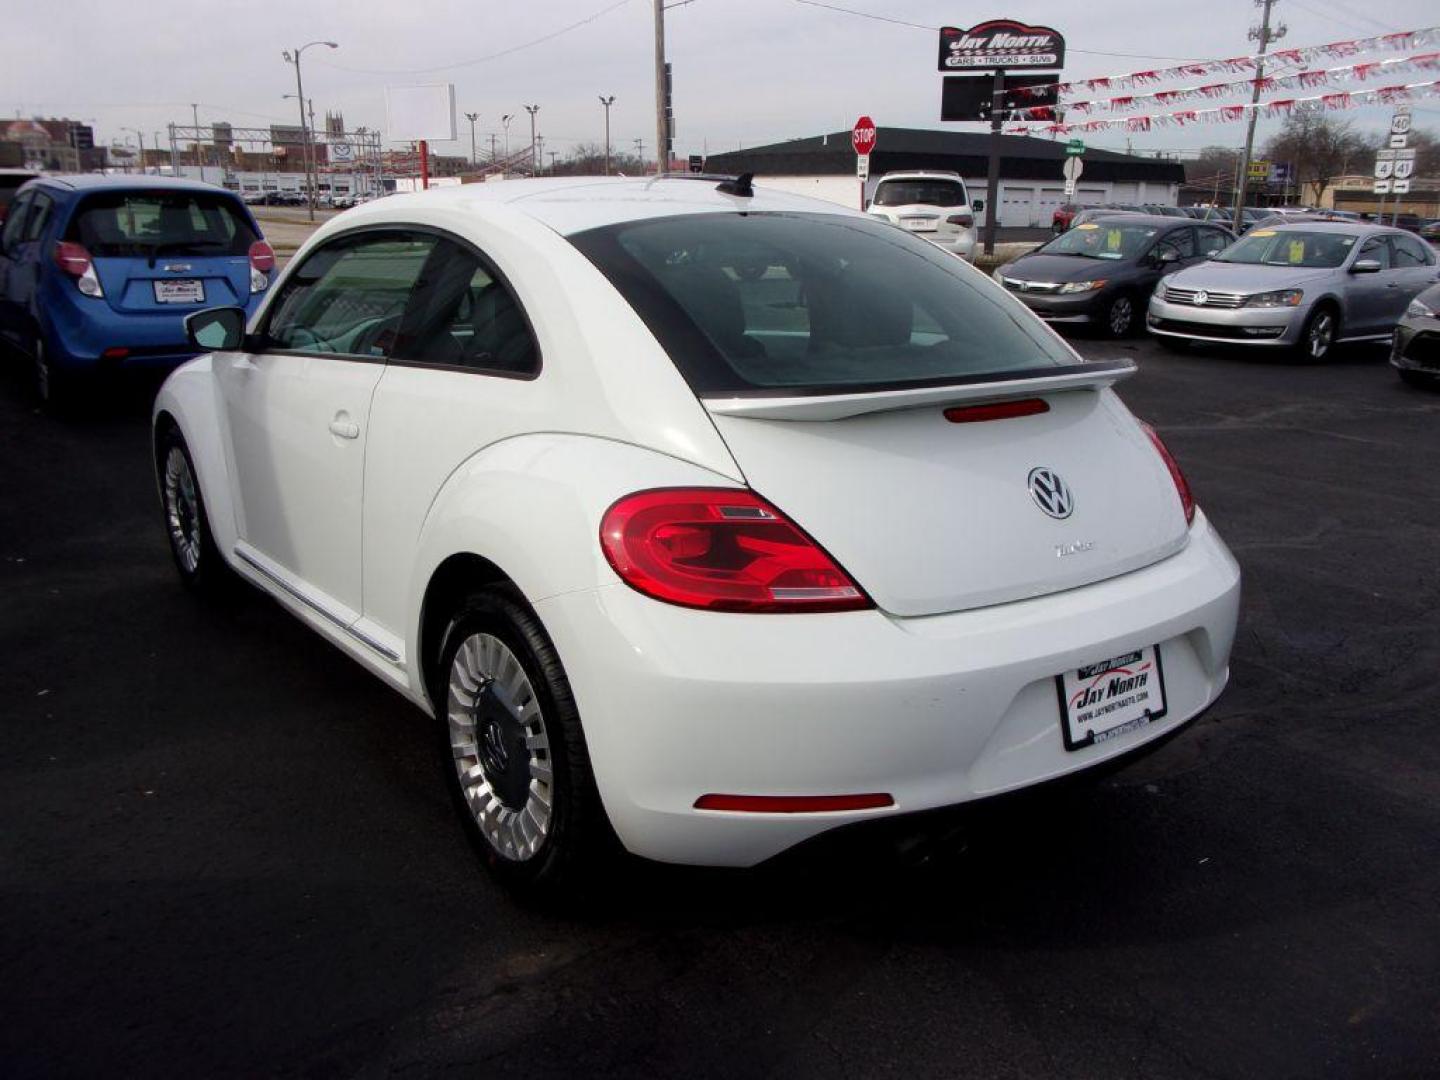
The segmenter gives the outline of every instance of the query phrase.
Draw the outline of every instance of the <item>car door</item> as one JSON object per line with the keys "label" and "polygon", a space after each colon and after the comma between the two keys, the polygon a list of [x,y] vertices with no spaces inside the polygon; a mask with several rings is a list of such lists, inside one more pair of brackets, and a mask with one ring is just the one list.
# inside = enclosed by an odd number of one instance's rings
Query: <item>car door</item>
{"label": "car door", "polygon": [[1412,299],[1437,281],[1436,257],[1432,248],[1417,237],[1406,234],[1397,233],[1390,236],[1392,255],[1396,273],[1400,310],[1396,317],[1397,322]]}
{"label": "car door", "polygon": [[541,362],[538,341],[518,295],[493,261],[468,242],[447,236],[437,243],[407,312],[396,349],[376,390],[372,407],[364,486],[364,617],[357,629],[398,656],[403,654],[410,588],[418,538],[434,499],[458,467],[482,449],[518,433],[544,429],[547,414],[538,378]]}
{"label": "car door", "polygon": [[1197,229],[1197,254],[1202,260],[1211,258],[1227,248],[1234,240],[1233,236],[1224,230],[1208,225],[1199,225]]}
{"label": "car door", "polygon": [[[1352,259],[1344,286],[1345,310],[1341,333],[1347,337],[1374,335],[1390,329],[1398,319],[1398,312],[1391,314],[1399,293],[1388,239],[1383,235],[1374,235],[1362,242]],[[1354,265],[1363,260],[1374,260],[1380,264],[1379,273],[1353,273]]]}
{"label": "car door", "polygon": [[17,341],[23,324],[17,297],[12,294],[13,283],[19,280],[17,268],[28,209],[34,193],[26,191],[20,194],[11,205],[3,227],[0,231],[0,333]]}
{"label": "car door", "polygon": [[361,600],[361,509],[367,429],[372,397],[397,334],[402,314],[435,239],[419,233],[388,229],[347,233],[315,249],[284,282],[267,312],[252,351],[220,353],[212,361],[223,398],[231,481],[239,535],[238,557],[333,621],[348,627],[358,617]]}

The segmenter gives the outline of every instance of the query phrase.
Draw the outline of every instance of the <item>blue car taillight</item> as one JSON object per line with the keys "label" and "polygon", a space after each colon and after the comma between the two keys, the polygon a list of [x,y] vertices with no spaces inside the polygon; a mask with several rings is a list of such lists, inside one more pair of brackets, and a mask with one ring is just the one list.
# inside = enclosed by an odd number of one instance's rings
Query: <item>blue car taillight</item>
{"label": "blue car taillight", "polygon": [[56,244],[54,258],[57,265],[63,272],[75,279],[77,287],[81,293],[87,296],[99,298],[105,295],[94,268],[93,261],[87,249],[83,246],[74,242],[62,241]]}

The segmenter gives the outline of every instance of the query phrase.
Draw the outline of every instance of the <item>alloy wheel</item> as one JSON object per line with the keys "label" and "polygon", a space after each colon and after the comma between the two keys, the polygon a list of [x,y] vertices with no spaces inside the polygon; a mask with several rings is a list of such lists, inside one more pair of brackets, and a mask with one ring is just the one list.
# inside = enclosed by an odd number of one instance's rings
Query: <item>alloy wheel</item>
{"label": "alloy wheel", "polygon": [[1128,332],[1133,320],[1133,306],[1131,300],[1125,296],[1120,296],[1110,305],[1108,322],[1111,334],[1117,338]]}
{"label": "alloy wheel", "polygon": [[1334,339],[1334,318],[1328,311],[1321,311],[1315,315],[1311,323],[1307,339],[1307,350],[1311,358],[1316,360],[1323,359],[1329,351]]}
{"label": "alloy wheel", "polygon": [[201,523],[195,482],[187,456],[179,446],[171,446],[166,456],[163,487],[167,523],[170,541],[186,575],[195,575],[199,566],[202,547]]}
{"label": "alloy wheel", "polygon": [[494,852],[508,861],[525,862],[537,856],[550,832],[554,800],[554,777],[548,734],[537,694],[519,660],[504,642],[489,633],[471,633],[456,650],[449,674],[447,713],[453,759],[462,793],[480,831]]}

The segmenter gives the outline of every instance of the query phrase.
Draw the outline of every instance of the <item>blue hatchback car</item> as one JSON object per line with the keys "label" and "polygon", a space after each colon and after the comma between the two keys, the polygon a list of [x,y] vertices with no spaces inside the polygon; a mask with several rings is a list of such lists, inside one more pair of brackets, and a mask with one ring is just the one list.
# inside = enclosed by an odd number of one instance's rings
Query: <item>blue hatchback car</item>
{"label": "blue hatchback car", "polygon": [[75,175],[39,177],[21,187],[0,232],[0,336],[30,359],[41,401],[53,405],[77,390],[87,374],[146,367],[171,368],[195,355],[182,322],[190,312],[217,306],[241,306],[251,313],[275,278],[275,255],[239,196],[209,184],[158,177]]}

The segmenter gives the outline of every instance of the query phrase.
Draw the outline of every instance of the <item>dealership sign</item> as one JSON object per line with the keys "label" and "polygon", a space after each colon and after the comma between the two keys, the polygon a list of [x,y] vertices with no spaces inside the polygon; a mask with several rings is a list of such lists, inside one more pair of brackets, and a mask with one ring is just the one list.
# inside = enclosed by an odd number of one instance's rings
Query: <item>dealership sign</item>
{"label": "dealership sign", "polygon": [[1065,46],[1063,37],[1052,28],[1027,25],[1013,20],[1001,19],[984,22],[965,30],[944,26],[940,31],[939,70],[1047,68],[1063,67]]}

